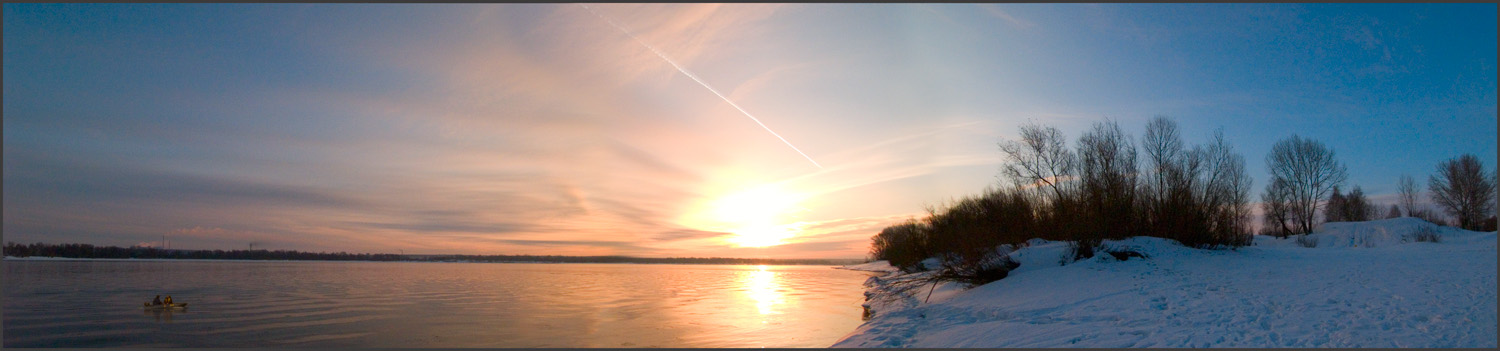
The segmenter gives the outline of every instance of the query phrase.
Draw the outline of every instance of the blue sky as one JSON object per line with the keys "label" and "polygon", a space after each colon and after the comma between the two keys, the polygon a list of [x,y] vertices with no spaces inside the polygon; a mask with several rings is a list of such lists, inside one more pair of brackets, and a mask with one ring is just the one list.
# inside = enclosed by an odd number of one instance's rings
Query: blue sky
{"label": "blue sky", "polygon": [[[1349,183],[1387,201],[1400,174],[1411,174],[1423,184],[1440,160],[1475,153],[1493,170],[1496,157],[1496,6],[1491,4],[602,4],[588,8],[572,4],[8,4],[4,6],[4,231],[6,240],[134,245],[169,237],[175,248],[263,247],[308,250],[456,253],[613,254],[656,256],[861,257],[878,228],[935,204],[994,185],[1001,158],[995,145],[1029,122],[1057,126],[1073,140],[1092,123],[1110,117],[1137,138],[1153,115],[1174,117],[1189,143],[1204,141],[1217,127],[1245,158],[1258,196],[1266,176],[1264,155],[1274,141],[1297,133],[1332,146],[1350,171]],[[614,21],[730,99],[823,166],[818,167],[608,21]]]}

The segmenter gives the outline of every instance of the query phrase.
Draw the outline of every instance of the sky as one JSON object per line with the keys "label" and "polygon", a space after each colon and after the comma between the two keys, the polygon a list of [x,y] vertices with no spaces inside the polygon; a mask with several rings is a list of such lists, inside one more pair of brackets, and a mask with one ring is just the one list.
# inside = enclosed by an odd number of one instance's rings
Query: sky
{"label": "sky", "polygon": [[1349,169],[1348,185],[1359,185],[1379,203],[1390,204],[1400,175],[1413,175],[1423,186],[1441,161],[1472,152],[1492,171],[1496,164],[1496,4],[108,4],[5,4],[3,16],[3,233],[5,241],[160,246],[189,249],[259,249],[446,254],[618,255],[667,257],[862,258],[880,228],[999,183],[1000,142],[1013,139],[1027,122],[1057,127],[1072,141],[1099,120],[1112,119],[1137,139],[1154,115],[1174,118],[1188,144],[1205,142],[1217,127],[1245,159],[1257,198],[1268,177],[1264,156],[1275,141],[1297,134],[1330,146]]}

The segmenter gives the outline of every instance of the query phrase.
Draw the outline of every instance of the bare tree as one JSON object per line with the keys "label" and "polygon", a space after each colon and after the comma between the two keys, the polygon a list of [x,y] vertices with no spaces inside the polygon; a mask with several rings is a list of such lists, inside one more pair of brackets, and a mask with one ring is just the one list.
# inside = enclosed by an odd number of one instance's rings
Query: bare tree
{"label": "bare tree", "polygon": [[1212,142],[1201,152],[1206,178],[1202,183],[1203,189],[1198,202],[1209,220],[1208,232],[1213,243],[1233,243],[1230,245],[1244,245],[1250,242],[1249,209],[1248,203],[1251,181],[1245,169],[1243,156],[1236,154],[1224,138],[1222,128],[1215,131]]}
{"label": "bare tree", "polygon": [[1418,197],[1417,190],[1413,177],[1406,175],[1402,175],[1398,185],[1398,193],[1400,197],[1400,204],[1406,216],[1413,216],[1417,209],[1417,201]]}
{"label": "bare tree", "polygon": [[1143,143],[1146,152],[1148,169],[1141,185],[1146,208],[1144,218],[1151,231],[1193,247],[1236,246],[1248,244],[1250,239],[1250,214],[1249,196],[1251,181],[1245,170],[1243,156],[1236,153],[1224,138],[1222,129],[1216,130],[1210,144],[1195,146],[1190,150],[1184,149],[1175,123],[1164,117],[1157,117],[1148,123]]}
{"label": "bare tree", "polygon": [[1178,131],[1176,123],[1162,116],[1157,116],[1148,123],[1146,132],[1142,141],[1142,145],[1147,157],[1147,165],[1148,169],[1146,185],[1153,200],[1158,201],[1167,197],[1168,188],[1174,178],[1181,178],[1183,172],[1177,166],[1180,160],[1186,157],[1186,152]]}
{"label": "bare tree", "polygon": [[1021,127],[1021,141],[1005,141],[999,145],[1010,161],[1002,167],[1002,174],[1020,187],[1032,187],[1051,190],[1054,201],[1063,198],[1066,191],[1064,181],[1073,176],[1074,170],[1073,154],[1068,149],[1061,131],[1053,127],[1030,124]]}
{"label": "bare tree", "polygon": [[1198,212],[1199,178],[1203,172],[1204,153],[1200,146],[1188,151],[1180,139],[1176,123],[1167,118],[1158,116],[1148,123],[1143,143],[1147,157],[1147,179],[1144,183],[1146,202],[1145,220],[1152,233],[1183,242],[1193,241],[1188,238],[1208,229]]}
{"label": "bare tree", "polygon": [[1346,167],[1337,161],[1333,150],[1317,141],[1293,135],[1274,144],[1271,151],[1266,157],[1268,168],[1274,180],[1282,180],[1291,192],[1290,201],[1290,211],[1296,224],[1295,233],[1310,233],[1315,225],[1315,216],[1321,206],[1321,201],[1335,185],[1341,184],[1347,177]]}
{"label": "bare tree", "polygon": [[1293,231],[1290,222],[1292,222],[1291,207],[1291,190],[1284,179],[1272,179],[1261,196],[1264,220],[1263,234],[1272,235],[1284,238],[1291,235]]}
{"label": "bare tree", "polygon": [[1495,174],[1486,174],[1478,157],[1471,154],[1465,154],[1456,158],[1441,162],[1438,166],[1438,175],[1429,177],[1429,187],[1433,201],[1458,220],[1459,227],[1470,230],[1481,230],[1485,219],[1493,215],[1495,204]]}
{"label": "bare tree", "polygon": [[1079,185],[1087,216],[1090,220],[1084,222],[1095,227],[1086,229],[1085,233],[1091,234],[1089,239],[1110,238],[1121,238],[1135,234],[1137,219],[1133,210],[1136,202],[1137,154],[1132,140],[1122,132],[1115,121],[1105,121],[1094,124],[1092,129],[1081,136],[1078,142],[1077,158],[1080,177]]}

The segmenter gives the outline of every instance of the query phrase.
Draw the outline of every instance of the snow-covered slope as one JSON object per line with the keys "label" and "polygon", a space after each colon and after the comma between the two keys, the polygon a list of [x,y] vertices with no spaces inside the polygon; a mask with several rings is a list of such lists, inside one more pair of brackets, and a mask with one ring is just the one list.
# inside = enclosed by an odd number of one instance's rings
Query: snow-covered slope
{"label": "snow-covered slope", "polygon": [[889,273],[898,271],[898,268],[890,265],[888,261],[882,260],[878,260],[861,264],[837,267],[835,268],[851,270],[874,272],[884,272]]}
{"label": "snow-covered slope", "polygon": [[[1160,238],[1138,237],[1109,244],[1133,247],[1151,258],[1116,261],[1103,254],[1090,260],[1059,265],[1065,244],[1039,241],[1015,254],[1022,265],[1003,280],[966,290],[953,286],[939,287],[927,304],[913,297],[889,303],[871,302],[875,316],[834,347],[1451,347],[1496,348],[1496,234],[1437,227],[1420,220],[1403,218],[1359,223],[1330,223],[1311,235],[1321,243],[1315,248],[1302,247],[1294,239],[1256,238],[1255,245],[1234,251],[1192,250]],[[1440,243],[1404,241],[1400,239],[1427,225],[1443,236]]]}

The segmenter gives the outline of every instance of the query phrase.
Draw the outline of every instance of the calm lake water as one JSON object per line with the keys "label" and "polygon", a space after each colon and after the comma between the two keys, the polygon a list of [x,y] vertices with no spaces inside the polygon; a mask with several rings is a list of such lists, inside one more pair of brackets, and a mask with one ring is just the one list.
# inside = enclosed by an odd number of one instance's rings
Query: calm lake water
{"label": "calm lake water", "polygon": [[[868,274],[822,266],[740,266],[716,265],[414,263],[364,262],[167,261],[47,261],[5,260],[3,325],[4,347],[297,347],[320,346],[345,347],[827,347],[861,324],[862,285]],[[170,312],[143,310],[141,304],[157,294],[169,294],[189,308]]]}

